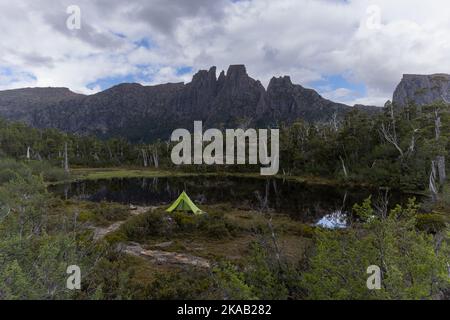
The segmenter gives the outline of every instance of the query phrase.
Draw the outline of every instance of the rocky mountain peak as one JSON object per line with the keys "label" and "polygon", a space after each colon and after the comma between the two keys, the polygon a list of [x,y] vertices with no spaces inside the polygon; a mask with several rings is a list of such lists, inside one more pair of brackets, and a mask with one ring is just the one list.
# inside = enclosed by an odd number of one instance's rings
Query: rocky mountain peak
{"label": "rocky mountain peak", "polygon": [[43,128],[54,127],[64,131],[82,134],[93,134],[103,137],[121,136],[134,141],[152,141],[156,139],[168,139],[175,128],[190,128],[194,120],[203,120],[205,127],[213,128],[260,127],[275,126],[281,123],[289,124],[300,119],[311,122],[320,121],[328,121],[336,114],[340,117],[354,108],[324,99],[317,92],[292,83],[289,76],[273,77],[266,91],[261,82],[249,76],[244,65],[231,65],[226,72],[222,71],[216,78],[216,67],[198,71],[193,77],[190,83],[171,83],[149,86],[143,86],[139,84],[121,84],[93,95],[84,96],[66,93],[69,91],[52,91],[53,99],[40,99],[40,93],[32,92],[30,98],[17,89],[12,92],[0,92],[0,115],[13,120],[23,120],[34,126]]}
{"label": "rocky mountain peak", "polygon": [[192,83],[202,83],[207,82],[211,83],[212,82],[216,82],[216,67],[214,66],[207,70],[200,70],[193,76],[191,84]]}
{"label": "rocky mountain peak", "polygon": [[281,77],[272,77],[267,88],[267,91],[271,91],[277,88],[284,87],[284,88],[289,87],[290,87],[294,84],[292,84],[290,76],[283,76]]}
{"label": "rocky mountain peak", "polygon": [[413,104],[417,106],[421,106],[437,102],[443,102],[450,103],[450,74],[437,73],[439,74],[424,75],[412,74],[404,74],[401,81],[396,88],[393,95],[393,102],[396,107],[404,107],[409,104]]}
{"label": "rocky mountain peak", "polygon": [[244,77],[248,77],[245,65],[240,65],[230,65],[227,71],[226,76],[229,79],[235,80]]}

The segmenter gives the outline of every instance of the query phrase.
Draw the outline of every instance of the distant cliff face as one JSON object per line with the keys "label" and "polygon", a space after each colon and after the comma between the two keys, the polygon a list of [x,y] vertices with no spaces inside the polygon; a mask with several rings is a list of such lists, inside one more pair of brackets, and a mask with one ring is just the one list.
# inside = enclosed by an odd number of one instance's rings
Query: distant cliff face
{"label": "distant cliff face", "polygon": [[[215,67],[195,73],[191,82],[186,84],[180,83],[151,86],[143,86],[139,84],[121,84],[99,93],[87,96],[74,94],[66,89],[20,89],[25,91],[13,90],[18,100],[3,109],[0,108],[0,114],[11,119],[24,120],[36,127],[53,127],[69,132],[84,134],[93,134],[104,137],[123,136],[133,141],[151,141],[158,138],[167,139],[175,128],[192,128],[193,120],[202,120],[205,127],[229,128],[264,127],[281,123],[289,124],[299,119],[312,122],[321,121],[329,121],[335,114],[342,116],[354,108],[324,99],[315,91],[292,83],[289,77],[272,78],[266,90],[260,82],[248,76],[244,65],[231,65],[226,72],[222,71],[217,78]],[[43,90],[47,99],[32,99],[21,108],[26,95],[34,96],[35,90]],[[0,92],[0,103],[5,100],[5,92]],[[361,107],[364,111],[377,110],[377,108]]]}
{"label": "distant cliff face", "polygon": [[419,106],[430,104],[434,102],[443,102],[450,103],[450,75],[446,74],[419,75],[405,74],[396,89],[393,96],[393,103],[399,107],[403,107],[409,104],[413,104]]}
{"label": "distant cliff face", "polygon": [[84,96],[75,93],[66,88],[25,88],[23,89],[0,91],[0,115],[9,119],[16,120],[21,120],[29,122],[31,121],[31,114],[36,110],[45,108],[51,105],[57,104],[64,101],[76,98],[80,98]]}

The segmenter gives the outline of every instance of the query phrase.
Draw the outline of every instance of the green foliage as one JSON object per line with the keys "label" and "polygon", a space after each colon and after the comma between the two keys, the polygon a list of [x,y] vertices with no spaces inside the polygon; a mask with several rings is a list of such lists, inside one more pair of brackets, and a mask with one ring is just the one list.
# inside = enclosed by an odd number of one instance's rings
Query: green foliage
{"label": "green foliage", "polygon": [[[34,168],[33,172],[39,172],[44,174],[44,178],[49,181],[58,181],[66,179],[64,170],[56,170],[55,166],[63,168],[64,153],[66,142],[68,147],[68,157],[70,166],[78,166],[101,167],[127,165],[144,166],[143,149],[147,155],[158,155],[158,165],[167,165],[171,162],[167,146],[159,141],[155,141],[152,145],[132,144],[123,138],[111,138],[107,140],[101,140],[95,137],[67,134],[55,129],[38,129],[32,128],[22,123],[13,123],[0,119],[0,155],[30,162],[30,167]],[[148,157],[147,166],[157,166],[152,157]]]}
{"label": "green foliage", "polygon": [[2,171],[10,170],[14,173],[0,185],[0,299],[67,299],[73,297],[73,292],[66,289],[66,269],[68,265],[75,264],[80,266],[84,272],[88,272],[93,261],[99,253],[98,249],[94,250],[84,240],[69,213],[55,215],[52,211],[55,203],[54,199],[47,191],[41,175],[31,175],[31,170],[26,166],[9,161],[1,161]]}
{"label": "green foliage", "polygon": [[249,260],[248,266],[245,271],[245,277],[246,283],[250,286],[252,293],[260,299],[266,300],[287,299],[289,293],[286,284],[283,280],[284,275],[283,274],[284,270],[277,265],[276,262],[269,258],[267,251],[263,249],[263,247],[253,242],[251,249],[251,254]]}
{"label": "green foliage", "polygon": [[168,215],[166,213],[159,211],[152,212],[148,212],[132,218],[127,221],[126,223],[121,226],[120,232],[122,232],[128,240],[133,241],[143,241],[147,239],[154,237],[170,236],[172,232],[171,225],[167,219]]}
{"label": "green foliage", "polygon": [[31,170],[32,174],[38,175],[42,174],[44,180],[50,182],[64,181],[70,177],[68,175],[62,168],[56,167],[47,161],[27,161],[27,165]]}
{"label": "green foliage", "polygon": [[0,159],[0,184],[3,184],[8,182],[19,176],[28,176],[31,174],[31,170],[24,164],[16,161],[12,159],[5,158],[1,158],[3,159]]}
{"label": "green foliage", "polygon": [[221,291],[224,299],[241,300],[254,300],[258,298],[253,294],[251,287],[245,282],[245,277],[243,273],[238,270],[237,266],[234,265],[228,262],[223,262],[213,270],[216,280]]}
{"label": "green foliage", "polygon": [[227,220],[222,213],[211,213],[200,215],[194,215],[184,212],[180,212],[168,213],[162,210],[155,210],[139,215],[128,220],[125,224],[121,226],[120,232],[129,240],[138,242],[157,237],[182,237],[185,235],[192,235],[216,239],[228,238],[235,235],[236,227]]}
{"label": "green foliage", "polygon": [[445,231],[447,227],[447,222],[445,216],[441,214],[434,213],[431,213],[427,214],[419,214],[416,218],[416,225],[419,230],[424,231],[428,233],[436,234]]}
{"label": "green foliage", "polygon": [[192,300],[202,298],[209,298],[208,294],[212,294],[213,284],[209,275],[192,269],[192,270],[181,272],[157,273],[155,276],[155,280],[144,286],[140,286],[143,296],[147,299],[178,300]]}
{"label": "green foliage", "polygon": [[[434,104],[420,109],[412,108],[394,109],[393,118],[388,106],[380,114],[372,115],[356,110],[348,113],[344,119],[339,119],[335,122],[315,124],[299,121],[288,127],[280,127],[280,172],[290,175],[309,176],[320,176],[349,182],[391,187],[404,190],[423,190],[427,188],[432,159],[439,155],[449,159],[450,139],[450,109],[447,105]],[[16,159],[26,159],[27,150],[30,150],[30,158],[40,163],[44,158],[54,166],[62,167],[64,146],[67,142],[70,166],[108,167],[115,166],[155,166],[175,168],[170,159],[171,145],[156,140],[152,145],[132,144],[121,138],[102,140],[92,137],[65,134],[53,129],[41,130],[30,128],[23,124],[0,121],[0,153]],[[256,165],[222,166],[195,165],[197,166],[184,166],[181,170],[199,172],[225,171],[246,172],[258,170]],[[65,180],[64,173],[53,168],[41,169],[47,181]],[[434,119],[437,111],[441,119],[441,137],[436,141]],[[382,129],[392,136],[396,143],[389,142]],[[157,164],[152,158],[157,155]]]}
{"label": "green foliage", "polygon": [[85,209],[82,213],[81,220],[89,220],[93,221],[97,225],[101,225],[105,226],[117,221],[124,220],[129,217],[129,209],[127,206],[116,203],[111,203],[103,201],[99,203],[90,202],[86,204]]}
{"label": "green foliage", "polygon": [[[450,285],[447,272],[447,261],[449,252],[444,240],[437,251],[436,244],[432,236],[426,234],[416,229],[416,222],[417,206],[412,200],[405,208],[398,206],[390,211],[387,216],[379,215],[370,207],[370,199],[359,205],[354,207],[355,213],[363,220],[362,229],[354,228],[343,231],[322,231],[318,234],[316,251],[310,262],[309,270],[303,275],[302,284],[307,291],[309,299],[433,299]],[[366,270],[369,265],[378,265],[382,271],[382,290],[368,290],[366,286],[367,275]]]}
{"label": "green foliage", "polygon": [[84,298],[83,293],[87,293],[91,296],[98,296],[103,299],[165,299],[169,300],[192,299],[200,299],[217,298],[215,286],[209,274],[194,268],[166,270],[156,270],[147,264],[149,263],[142,259],[125,255],[119,253],[111,252],[101,260],[91,274],[87,282],[88,286],[84,287],[80,297],[78,298]]}
{"label": "green foliage", "polygon": [[211,238],[220,239],[229,238],[236,235],[237,229],[232,223],[228,222],[223,213],[214,212],[210,213],[198,216],[199,224],[199,230],[203,232],[206,236]]}
{"label": "green foliage", "polygon": [[226,261],[221,262],[213,271],[223,298],[228,299],[245,299],[282,300],[290,298],[298,298],[302,297],[301,289],[298,285],[300,275],[299,270],[276,254],[271,246],[255,242],[250,245],[250,250],[248,258],[242,263],[244,267],[240,268],[230,262]]}
{"label": "green foliage", "polygon": [[[386,107],[383,113],[371,116],[359,111],[354,111],[347,114],[344,120],[338,122],[336,127],[331,124],[314,125],[302,122],[295,123],[291,126],[281,130],[280,143],[280,171],[293,175],[308,175],[323,176],[340,179],[350,182],[369,184],[379,186],[387,186],[404,190],[425,190],[428,186],[428,179],[432,160],[438,155],[449,156],[450,107],[441,105],[433,105],[422,108],[421,113],[410,108],[400,109],[394,109],[394,119],[391,118],[390,110]],[[441,138],[436,141],[434,119],[436,109],[441,119]],[[382,127],[393,136],[401,151],[385,138]],[[347,173],[345,177],[344,166]]]}

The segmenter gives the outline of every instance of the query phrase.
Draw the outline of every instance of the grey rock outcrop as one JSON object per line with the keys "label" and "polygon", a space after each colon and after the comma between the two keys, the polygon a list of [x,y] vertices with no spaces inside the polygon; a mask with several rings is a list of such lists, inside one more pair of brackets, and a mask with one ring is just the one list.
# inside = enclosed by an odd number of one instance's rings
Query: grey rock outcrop
{"label": "grey rock outcrop", "polygon": [[443,102],[450,103],[450,75],[446,74],[420,75],[410,74],[405,74],[395,90],[393,97],[393,102],[396,107],[403,107],[410,105],[422,106],[436,102]]}

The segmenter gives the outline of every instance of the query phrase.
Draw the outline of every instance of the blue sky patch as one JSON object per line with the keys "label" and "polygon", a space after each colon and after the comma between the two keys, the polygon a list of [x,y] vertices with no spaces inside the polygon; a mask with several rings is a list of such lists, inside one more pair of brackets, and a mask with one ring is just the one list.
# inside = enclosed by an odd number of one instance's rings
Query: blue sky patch
{"label": "blue sky patch", "polygon": [[142,47],[148,49],[155,48],[156,46],[156,45],[153,41],[148,38],[143,38],[133,42],[138,47]]}
{"label": "blue sky patch", "polygon": [[177,76],[181,76],[187,74],[192,73],[193,69],[191,66],[185,66],[177,68],[176,73]]}
{"label": "blue sky patch", "polygon": [[315,89],[321,94],[329,92],[342,88],[348,89],[348,90],[352,91],[352,97],[361,97],[367,95],[367,90],[366,86],[362,83],[356,83],[348,81],[344,76],[340,75],[331,75],[325,76],[321,80],[312,82],[310,85]]}
{"label": "blue sky patch", "polygon": [[88,84],[87,87],[88,88],[92,90],[98,86],[102,90],[104,90],[112,87],[118,84],[123,83],[132,83],[139,82],[137,77],[136,76],[132,74],[127,74],[129,75],[123,75],[108,77],[102,78]]}

